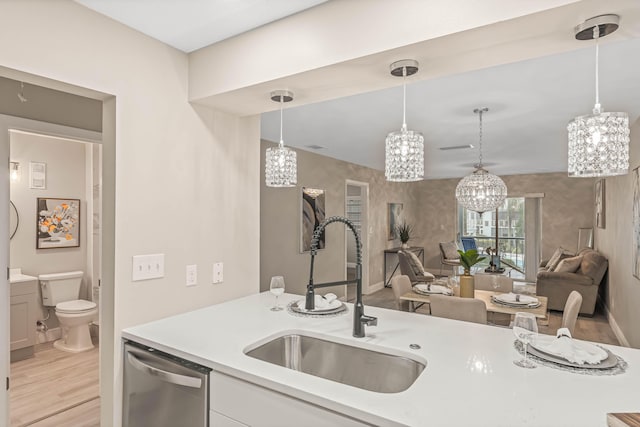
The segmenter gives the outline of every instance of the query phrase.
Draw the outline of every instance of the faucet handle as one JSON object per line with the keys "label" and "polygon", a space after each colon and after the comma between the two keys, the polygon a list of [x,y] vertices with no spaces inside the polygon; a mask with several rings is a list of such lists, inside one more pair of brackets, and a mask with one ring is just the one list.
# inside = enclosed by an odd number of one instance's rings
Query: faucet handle
{"label": "faucet handle", "polygon": [[363,314],[361,317],[360,322],[368,326],[377,326],[377,321],[379,320],[375,317],[369,316]]}

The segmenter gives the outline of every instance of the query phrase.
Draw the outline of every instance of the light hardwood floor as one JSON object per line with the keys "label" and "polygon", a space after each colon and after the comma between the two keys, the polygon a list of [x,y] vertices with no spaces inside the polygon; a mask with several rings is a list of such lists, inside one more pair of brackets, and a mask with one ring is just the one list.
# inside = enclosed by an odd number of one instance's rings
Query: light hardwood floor
{"label": "light hardwood floor", "polygon": [[[597,307],[596,311],[593,317],[578,316],[574,332],[574,338],[608,344],[619,345],[619,342],[609,324],[601,308]],[[394,296],[391,288],[385,288],[372,294],[363,296],[363,304],[368,305],[385,308],[396,309]],[[539,323],[539,332],[545,334],[554,335],[561,324],[562,320],[562,313],[551,311],[549,315],[549,321],[547,325]],[[424,305],[417,309],[417,313],[429,314],[429,309],[428,305]]]}
{"label": "light hardwood floor", "polygon": [[88,427],[99,426],[99,350],[97,345],[93,350],[80,353],[67,353],[54,348],[52,342],[38,345],[34,357],[13,363],[10,367],[11,382],[10,391],[10,418],[12,427],[34,426],[39,427],[57,426],[74,427]]}

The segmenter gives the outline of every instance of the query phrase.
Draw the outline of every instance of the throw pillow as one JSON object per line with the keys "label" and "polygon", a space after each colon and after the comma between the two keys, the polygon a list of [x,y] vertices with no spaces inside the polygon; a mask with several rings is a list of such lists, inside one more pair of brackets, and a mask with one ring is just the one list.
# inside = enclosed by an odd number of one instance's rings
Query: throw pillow
{"label": "throw pillow", "polygon": [[460,255],[457,251],[458,247],[456,243],[454,242],[444,242],[446,243],[441,243],[442,250],[446,259],[458,259]]}
{"label": "throw pillow", "polygon": [[574,256],[575,255],[561,247],[556,249],[556,250],[546,266],[547,271],[554,271],[557,266],[562,259]]}
{"label": "throw pillow", "polygon": [[403,251],[403,252],[407,257],[407,259],[413,271],[416,276],[420,276],[424,275],[424,269],[422,264],[420,260],[417,256],[416,254],[411,251]]}
{"label": "throw pillow", "polygon": [[571,257],[563,259],[560,261],[554,271],[555,272],[562,272],[575,273],[580,266],[584,256],[579,256]]}

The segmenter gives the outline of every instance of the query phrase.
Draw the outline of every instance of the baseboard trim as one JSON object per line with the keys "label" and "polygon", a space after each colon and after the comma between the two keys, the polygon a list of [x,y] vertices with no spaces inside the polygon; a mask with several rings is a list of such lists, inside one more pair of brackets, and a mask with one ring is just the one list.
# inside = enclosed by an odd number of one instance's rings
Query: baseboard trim
{"label": "baseboard trim", "polygon": [[368,291],[364,294],[368,295],[378,291],[384,289],[384,283],[382,282],[378,282],[368,287]]}
{"label": "baseboard trim", "polygon": [[36,334],[36,344],[40,344],[60,339],[62,335],[61,330],[59,327],[49,329],[45,332],[39,331]]}
{"label": "baseboard trim", "polygon": [[626,347],[630,347],[630,345],[609,309],[609,307],[605,304],[603,304],[607,319],[614,334],[620,343],[620,345]]}

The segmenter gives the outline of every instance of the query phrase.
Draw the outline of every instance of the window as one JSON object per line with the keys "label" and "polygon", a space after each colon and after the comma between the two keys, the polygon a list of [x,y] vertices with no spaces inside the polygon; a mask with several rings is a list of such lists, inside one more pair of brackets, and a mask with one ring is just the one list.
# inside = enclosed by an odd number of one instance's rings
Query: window
{"label": "window", "polygon": [[[525,198],[506,198],[502,206],[494,211],[485,212],[481,217],[478,213],[466,210],[463,206],[458,206],[459,212],[459,220],[458,229],[462,237],[475,237],[476,243],[480,251],[490,248],[495,249],[497,240],[498,253],[502,265],[524,274],[525,266],[524,256],[525,252]],[[482,262],[488,264],[488,259]]]}

